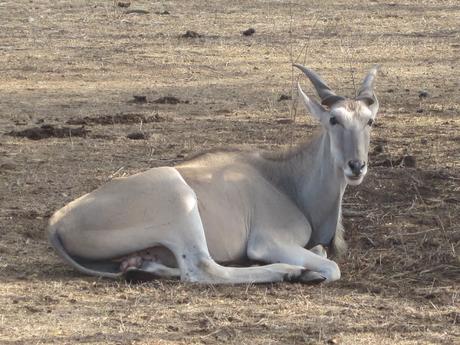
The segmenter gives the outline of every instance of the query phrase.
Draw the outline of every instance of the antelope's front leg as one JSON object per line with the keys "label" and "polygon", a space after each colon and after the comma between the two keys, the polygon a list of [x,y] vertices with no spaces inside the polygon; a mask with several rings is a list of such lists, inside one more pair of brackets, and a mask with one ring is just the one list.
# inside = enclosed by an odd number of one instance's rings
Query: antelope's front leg
{"label": "antelope's front leg", "polygon": [[327,258],[327,252],[323,245],[319,244],[314,247],[310,249],[311,252],[320,256],[324,258]]}
{"label": "antelope's front leg", "polygon": [[315,252],[306,249],[296,244],[281,243],[269,240],[260,240],[256,241],[251,241],[248,245],[248,257],[253,260],[261,261],[269,263],[283,263],[305,267],[308,271],[304,272],[298,281],[305,282],[331,282],[340,279],[341,274],[338,266],[334,261],[330,260],[323,256],[325,253],[324,248],[314,248]]}

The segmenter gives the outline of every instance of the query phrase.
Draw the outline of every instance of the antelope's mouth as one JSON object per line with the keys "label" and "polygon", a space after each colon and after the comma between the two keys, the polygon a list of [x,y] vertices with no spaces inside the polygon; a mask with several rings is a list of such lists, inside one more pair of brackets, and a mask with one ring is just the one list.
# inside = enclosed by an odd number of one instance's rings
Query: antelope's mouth
{"label": "antelope's mouth", "polygon": [[363,178],[363,175],[362,174],[358,175],[346,176],[347,179],[356,181]]}
{"label": "antelope's mouth", "polygon": [[343,170],[346,182],[351,185],[358,185],[362,182],[364,178],[367,173],[367,165],[363,165],[365,166],[358,172],[359,171],[352,171],[352,169],[347,165]]}
{"label": "antelope's mouth", "polygon": [[353,174],[351,173],[347,173],[347,171],[344,172],[344,173],[347,184],[355,186],[361,184],[363,180],[366,173],[364,172],[358,175]]}

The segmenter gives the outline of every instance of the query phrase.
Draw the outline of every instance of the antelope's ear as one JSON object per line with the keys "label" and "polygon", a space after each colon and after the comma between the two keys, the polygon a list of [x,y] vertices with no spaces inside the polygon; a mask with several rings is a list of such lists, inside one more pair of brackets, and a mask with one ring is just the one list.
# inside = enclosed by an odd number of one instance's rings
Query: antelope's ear
{"label": "antelope's ear", "polygon": [[368,105],[368,106],[372,113],[372,117],[375,118],[377,114],[379,107],[379,102],[374,92],[373,98],[374,102],[370,105]]}
{"label": "antelope's ear", "polygon": [[379,65],[375,65],[369,72],[364,79],[360,89],[359,90],[356,99],[364,102],[368,106],[372,113],[372,116],[375,117],[379,108],[379,103],[374,91],[374,86],[377,73],[378,69],[379,69]]}
{"label": "antelope's ear", "polygon": [[298,88],[298,91],[301,97],[301,99],[304,105],[308,112],[321,122],[323,122],[328,121],[329,115],[328,111],[320,104],[316,101],[307,96],[303,91],[300,85],[300,83],[297,84]]}

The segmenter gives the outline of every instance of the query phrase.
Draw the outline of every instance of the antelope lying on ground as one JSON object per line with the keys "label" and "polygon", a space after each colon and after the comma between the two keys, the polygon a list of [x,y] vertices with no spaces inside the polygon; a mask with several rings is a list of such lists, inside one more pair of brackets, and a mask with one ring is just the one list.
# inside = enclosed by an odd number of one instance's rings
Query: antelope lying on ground
{"label": "antelope lying on ground", "polygon": [[[308,143],[282,153],[226,151],[202,154],[177,166],[155,168],[129,177],[116,179],[102,187],[73,201],[52,216],[48,230],[50,241],[62,258],[83,273],[112,278],[141,274],[149,274],[155,277],[179,277],[184,281],[207,283],[249,283],[274,282],[286,280],[308,282],[333,281],[340,278],[340,269],[334,261],[327,259],[324,247],[332,244],[337,251],[345,246],[341,222],[341,202],[346,186],[360,184],[367,171],[367,159],[371,126],[379,107],[373,89],[377,68],[373,68],[366,77],[356,99],[348,99],[336,95],[313,71],[296,64],[313,83],[321,99],[321,104],[310,98],[298,86],[300,95],[308,111],[321,122],[322,131]],[[222,264],[238,263],[243,266],[255,261],[266,265],[246,267],[229,267]]]}

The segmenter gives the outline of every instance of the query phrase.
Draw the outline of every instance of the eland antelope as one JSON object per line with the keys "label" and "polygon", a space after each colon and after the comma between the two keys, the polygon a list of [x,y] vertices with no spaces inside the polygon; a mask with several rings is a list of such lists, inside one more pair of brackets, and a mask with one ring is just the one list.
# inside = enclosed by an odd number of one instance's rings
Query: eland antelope
{"label": "eland antelope", "polygon": [[377,67],[370,70],[354,100],[336,95],[314,71],[300,65],[295,65],[309,78],[321,99],[320,103],[306,95],[298,84],[300,97],[307,109],[321,124],[322,130],[307,143],[283,152],[239,151],[220,151],[203,153],[174,167],[158,167],[129,177],[117,178],[100,188],[73,201],[55,213],[50,220],[48,233],[51,243],[62,258],[83,273],[99,276],[117,278],[139,273],[154,277],[179,278],[184,281],[204,283],[254,283],[287,281],[316,282],[330,282],[340,278],[340,270],[337,264],[328,258],[324,247],[331,246],[337,251],[345,248],[341,223],[341,201],[347,185],[359,185],[367,172],[367,160],[371,127],[378,109],[378,102],[373,90]]}

